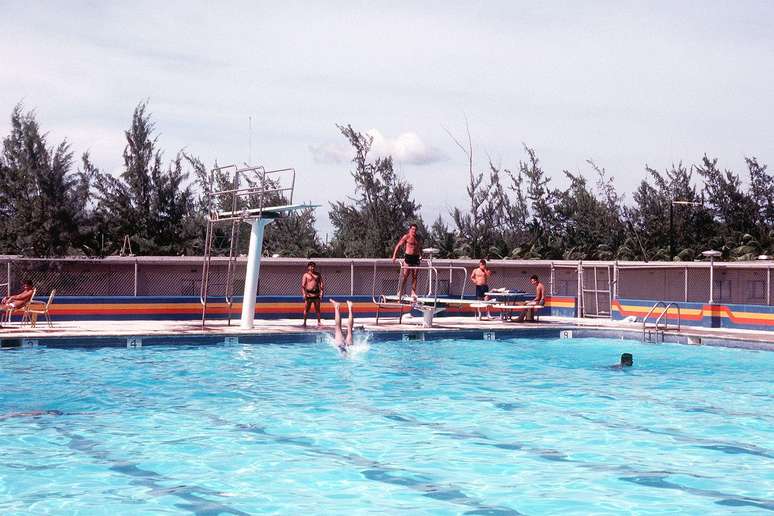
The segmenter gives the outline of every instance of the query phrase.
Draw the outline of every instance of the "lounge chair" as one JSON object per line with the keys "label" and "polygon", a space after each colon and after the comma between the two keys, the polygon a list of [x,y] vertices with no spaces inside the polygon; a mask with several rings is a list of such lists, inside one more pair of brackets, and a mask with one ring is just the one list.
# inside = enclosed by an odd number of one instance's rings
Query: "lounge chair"
{"label": "lounge chair", "polygon": [[26,320],[30,321],[31,327],[36,327],[37,320],[39,315],[44,315],[49,327],[51,328],[52,324],[49,313],[49,309],[57,291],[53,288],[48,298],[47,302],[37,301],[31,300],[26,306],[22,321]]}

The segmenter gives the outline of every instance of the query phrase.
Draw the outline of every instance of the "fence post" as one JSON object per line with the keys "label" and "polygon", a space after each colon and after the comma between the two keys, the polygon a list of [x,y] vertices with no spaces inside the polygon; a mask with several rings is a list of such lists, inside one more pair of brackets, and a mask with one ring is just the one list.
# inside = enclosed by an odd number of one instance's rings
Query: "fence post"
{"label": "fence post", "polygon": [[583,275],[582,260],[579,260],[577,267],[578,284],[577,289],[578,290],[577,297],[577,305],[578,317],[583,317]]}
{"label": "fence post", "polygon": [[555,268],[554,263],[555,262],[551,261],[550,268],[550,277],[549,281],[550,285],[549,286],[550,296],[554,296],[554,288]]}
{"label": "fence post", "polygon": [[767,290],[767,305],[771,306],[771,267],[767,265],[767,280],[766,284]]}
{"label": "fence post", "polygon": [[134,264],[134,297],[137,297],[138,293],[138,262],[136,258],[135,257]]}
{"label": "fence post", "polygon": [[684,267],[684,302],[688,302],[688,266]]}
{"label": "fence post", "polygon": [[11,296],[11,284],[12,280],[11,271],[11,262],[9,259],[6,263],[7,273],[7,282],[8,282],[6,287],[7,289],[7,296]]}
{"label": "fence post", "polygon": [[354,261],[350,261],[350,296],[354,296]]}

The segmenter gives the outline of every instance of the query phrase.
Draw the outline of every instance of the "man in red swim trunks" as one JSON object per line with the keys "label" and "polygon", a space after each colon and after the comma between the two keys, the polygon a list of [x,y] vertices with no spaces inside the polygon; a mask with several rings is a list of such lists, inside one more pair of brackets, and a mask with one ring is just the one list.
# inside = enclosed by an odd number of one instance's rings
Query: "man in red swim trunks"
{"label": "man in red swim trunks", "polygon": [[421,254],[421,240],[417,235],[417,224],[410,224],[408,232],[402,237],[396,245],[392,257],[392,263],[396,261],[397,254],[400,248],[404,246],[404,259],[403,272],[397,295],[400,299],[402,297],[405,284],[410,272],[412,279],[411,297],[416,297],[417,274],[418,271],[416,267],[420,267]]}

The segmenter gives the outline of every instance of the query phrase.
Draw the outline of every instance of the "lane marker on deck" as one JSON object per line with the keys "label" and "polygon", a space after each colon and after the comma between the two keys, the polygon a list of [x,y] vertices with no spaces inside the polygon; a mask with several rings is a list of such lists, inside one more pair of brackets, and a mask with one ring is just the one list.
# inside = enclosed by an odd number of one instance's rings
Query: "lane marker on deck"
{"label": "lane marker on deck", "polygon": [[142,337],[138,337],[134,336],[132,337],[127,337],[127,348],[141,348],[142,346]]}

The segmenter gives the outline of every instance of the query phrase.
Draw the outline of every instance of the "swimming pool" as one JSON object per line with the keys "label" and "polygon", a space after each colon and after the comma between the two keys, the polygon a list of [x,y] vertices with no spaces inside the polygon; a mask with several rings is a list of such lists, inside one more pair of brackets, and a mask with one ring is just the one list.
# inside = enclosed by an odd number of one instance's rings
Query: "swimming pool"
{"label": "swimming pool", "polygon": [[[502,514],[753,513],[774,509],[774,394],[772,390],[773,352],[593,339],[512,339],[380,342],[348,358],[324,343],[79,350],[33,349],[0,351],[0,513],[122,514],[166,512],[195,514],[389,512]],[[625,372],[608,368],[624,350],[634,354],[635,367]]]}

